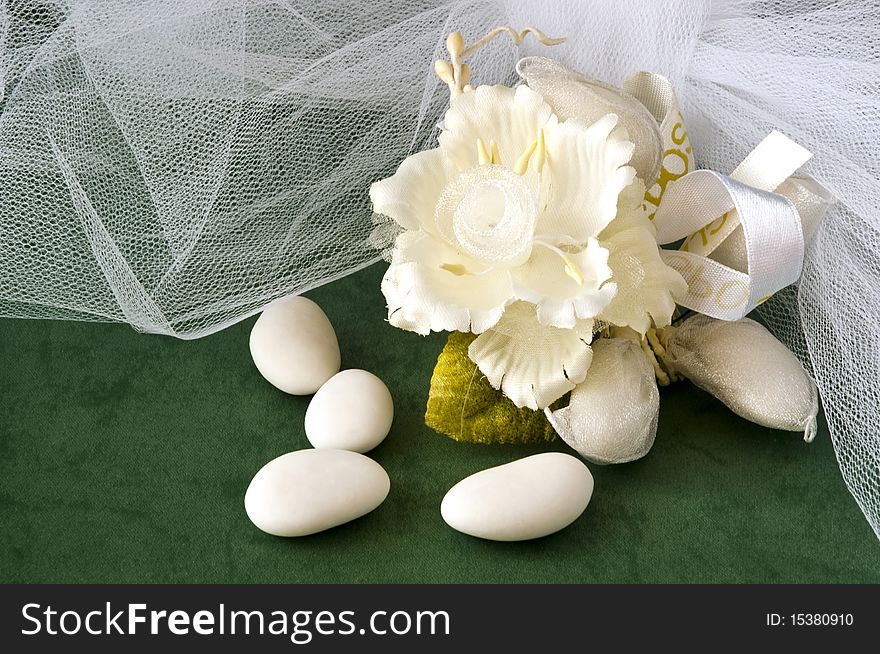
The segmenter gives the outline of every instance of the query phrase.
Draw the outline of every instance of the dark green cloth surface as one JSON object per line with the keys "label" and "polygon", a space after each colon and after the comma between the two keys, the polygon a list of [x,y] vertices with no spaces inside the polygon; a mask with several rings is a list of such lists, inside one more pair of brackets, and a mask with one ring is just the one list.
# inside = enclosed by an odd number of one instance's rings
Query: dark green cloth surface
{"label": "dark green cloth surface", "polygon": [[446,489],[473,472],[543,450],[548,446],[481,446],[456,443],[424,427],[423,416],[431,371],[446,336],[418,337],[387,325],[379,283],[384,266],[380,264],[308,294],[324,308],[337,330],[345,366],[369,369],[385,380],[395,398],[396,420],[387,440],[370,454],[386,468],[392,481],[390,496],[373,514],[327,532],[302,539],[277,539],[255,529],[245,515],[242,496],[252,476],[269,459],[307,445],[302,422],[309,398],[287,396],[264,381],[249,358],[248,337],[253,318],[208,338],[191,342],[138,334],[125,325],[0,320],[0,511],[4,536],[0,540],[0,580],[7,582],[880,582],[880,546],[843,484],[825,426],[811,446],[797,434],[762,429],[735,416],[713,398],[684,383],[662,391],[659,432],[653,451],[642,461],[615,467],[591,466],[596,486],[589,508],[574,525],[550,537],[526,543],[493,543],[470,538],[445,526],[438,508]]}

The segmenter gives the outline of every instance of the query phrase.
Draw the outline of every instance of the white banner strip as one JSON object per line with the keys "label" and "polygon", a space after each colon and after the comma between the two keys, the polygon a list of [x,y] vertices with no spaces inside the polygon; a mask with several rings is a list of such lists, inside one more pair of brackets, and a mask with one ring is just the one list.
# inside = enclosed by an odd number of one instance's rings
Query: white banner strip
{"label": "white banner strip", "polygon": [[725,320],[736,320],[746,314],[752,287],[749,276],[706,257],[676,250],[661,250],[661,257],[665,263],[679,272],[688,284],[688,296],[680,301],[681,305],[712,317]]}
{"label": "white banner strip", "polygon": [[653,180],[644,180],[647,187],[645,197],[649,218],[653,219],[653,215],[667,188],[679,179],[696,169],[694,156],[689,138],[674,90],[669,80],[659,74],[641,71],[627,78],[623,84],[623,89],[641,102],[654,117],[659,126],[662,152],[661,165],[657,178]]}

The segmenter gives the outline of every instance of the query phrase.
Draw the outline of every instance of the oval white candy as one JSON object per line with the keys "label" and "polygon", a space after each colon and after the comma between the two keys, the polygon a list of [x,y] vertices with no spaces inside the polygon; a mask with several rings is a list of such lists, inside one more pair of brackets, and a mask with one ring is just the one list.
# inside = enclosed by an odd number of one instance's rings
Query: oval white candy
{"label": "oval white candy", "polygon": [[250,348],[253,359],[260,373],[274,386],[287,393],[297,395],[313,394],[325,382],[339,371],[341,361],[340,352],[335,332],[327,317],[318,305],[305,297],[294,296],[275,302],[266,308],[255,323],[250,335]]}
{"label": "oval white candy", "polygon": [[322,386],[311,401],[305,414],[305,432],[312,445],[316,448],[343,449],[361,453],[371,450],[384,440],[391,427],[394,412],[392,396],[383,382],[373,374],[358,368],[339,372]]}
{"label": "oval white candy", "polygon": [[378,463],[360,454],[344,450],[298,450],[281,456],[269,462],[257,472],[247,489],[244,501],[248,518],[261,530],[272,535],[289,537],[313,534],[350,521],[366,514],[378,507],[385,499],[391,487],[387,473]]}
{"label": "oval white candy", "polygon": [[594,486],[593,477],[586,466],[576,458],[566,454],[553,452],[535,455],[473,474],[451,488],[441,503],[441,516],[454,529],[473,536],[496,541],[518,541],[542,537],[563,529],[579,517],[588,506]]}

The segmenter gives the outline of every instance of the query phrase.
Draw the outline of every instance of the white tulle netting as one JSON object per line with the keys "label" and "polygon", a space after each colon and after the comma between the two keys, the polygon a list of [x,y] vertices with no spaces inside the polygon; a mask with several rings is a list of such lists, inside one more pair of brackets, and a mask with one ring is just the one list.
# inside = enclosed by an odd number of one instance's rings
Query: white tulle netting
{"label": "white tulle netting", "polygon": [[367,194],[369,183],[390,173],[407,154],[433,144],[448,92],[431,72],[448,32],[460,29],[470,41],[501,24],[532,25],[569,41],[550,50],[529,40],[519,49],[499,39],[471,59],[476,83],[512,83],[518,56],[545,53],[586,74],[616,84],[638,68],[663,73],[676,85],[700,165],[728,173],[772,129],[780,130],[815,153],[806,171],[826,186],[838,200],[810,244],[802,282],[766,303],[759,312],[817,378],[843,476],[875,531],[880,535],[880,89],[880,5],[875,1],[698,1],[590,0],[497,2],[238,0],[5,0],[0,15],[0,316],[125,321],[139,330],[195,339],[250,315],[275,298],[331,281],[376,260]]}

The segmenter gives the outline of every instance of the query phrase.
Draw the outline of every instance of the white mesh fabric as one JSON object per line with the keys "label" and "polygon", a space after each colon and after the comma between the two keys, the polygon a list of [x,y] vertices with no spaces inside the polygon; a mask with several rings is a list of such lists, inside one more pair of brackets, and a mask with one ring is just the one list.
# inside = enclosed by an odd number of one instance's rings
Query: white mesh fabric
{"label": "white mesh fabric", "polygon": [[880,217],[880,29],[880,5],[874,0],[757,0],[644,2],[639,0],[469,2],[246,0],[6,1],[0,9],[0,316],[128,321],[137,329],[191,338],[211,333],[254,312],[273,299],[331,281],[373,260],[367,190],[369,183],[390,173],[406,154],[435,144],[434,126],[447,100],[447,89],[433,77],[431,62],[442,55],[445,34],[459,28],[470,43],[498,24],[536,25],[552,36],[567,35],[568,43],[550,50],[527,39],[520,52],[500,39],[471,59],[475,83],[513,83],[517,54],[550,55],[587,75],[617,84],[638,68],[669,76],[680,99],[699,165],[728,174],[769,131],[776,128],[815,153],[805,170],[839,198],[809,246],[802,283],[765,304],[760,311],[774,330],[801,358],[817,378],[844,478],[875,531],[880,535]]}
{"label": "white mesh fabric", "polygon": [[[273,299],[332,280],[376,259],[376,252],[363,242],[370,231],[368,183],[386,174],[432,133],[433,122],[423,120],[428,110],[438,116],[442,98],[426,75],[451,9],[428,10],[414,2],[344,3],[212,0],[201,1],[31,2],[0,3],[3,99],[0,138],[0,314],[36,318],[74,318],[125,321],[140,330],[191,338],[211,333],[254,312]],[[513,51],[507,51],[507,67],[513,72]]]}
{"label": "white mesh fabric", "polygon": [[552,425],[563,440],[585,458],[597,464],[612,464],[629,462],[645,456],[651,448],[655,439],[660,407],[660,398],[654,370],[637,341],[629,338],[601,338],[593,342],[593,358],[586,379],[572,391],[569,405],[554,412],[545,412]]}

